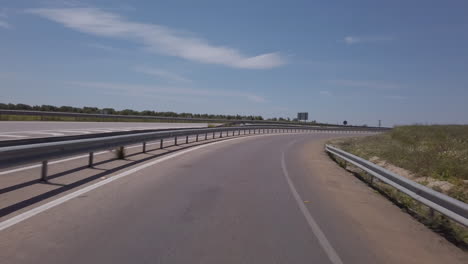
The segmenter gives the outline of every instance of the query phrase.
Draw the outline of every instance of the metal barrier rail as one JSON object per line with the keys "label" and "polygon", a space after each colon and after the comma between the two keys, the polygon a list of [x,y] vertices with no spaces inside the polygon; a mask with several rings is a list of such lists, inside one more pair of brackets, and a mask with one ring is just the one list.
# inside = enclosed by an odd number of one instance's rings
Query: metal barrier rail
{"label": "metal barrier rail", "polygon": [[43,143],[47,143],[63,141],[84,139],[104,137],[123,135],[139,134],[144,133],[152,132],[171,131],[176,130],[201,129],[199,128],[173,128],[169,129],[153,129],[135,130],[125,131],[103,132],[86,134],[72,135],[59,136],[43,137],[34,138],[18,139],[0,140],[0,147],[16,146],[23,145]]}
{"label": "metal barrier rail", "polygon": [[88,167],[93,167],[93,162],[94,152],[103,150],[107,150],[127,146],[133,144],[142,143],[143,152],[146,152],[146,142],[160,140],[160,148],[163,149],[163,140],[167,138],[174,138],[175,145],[178,145],[177,141],[178,137],[186,136],[186,143],[188,143],[188,137],[196,134],[196,142],[199,142],[199,135],[204,135],[204,139],[215,138],[215,134],[219,134],[220,137],[232,135],[231,136],[244,134],[297,132],[308,131],[344,131],[340,129],[324,129],[301,127],[303,128],[278,126],[279,127],[265,126],[246,126],[242,127],[231,127],[213,128],[189,129],[162,131],[142,133],[126,135],[121,135],[83,139],[67,140],[55,142],[31,144],[14,146],[0,147],[0,169],[36,162],[42,162],[41,180],[47,181],[47,170],[48,160],[65,157],[77,154],[89,153]]}
{"label": "metal barrier rail", "polygon": [[468,204],[431,189],[385,169],[359,157],[329,145],[326,145],[326,151],[358,167],[366,172],[409,196],[427,206],[432,210],[436,211],[467,227],[468,227]]}

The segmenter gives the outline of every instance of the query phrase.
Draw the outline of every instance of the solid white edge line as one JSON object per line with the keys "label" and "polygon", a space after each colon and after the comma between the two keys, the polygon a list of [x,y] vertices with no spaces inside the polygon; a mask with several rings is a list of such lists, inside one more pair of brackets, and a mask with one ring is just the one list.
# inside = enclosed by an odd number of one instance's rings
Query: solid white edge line
{"label": "solid white edge line", "polygon": [[287,182],[294,197],[299,207],[311,229],[320,244],[327,255],[330,261],[334,264],[344,264],[340,258],[337,253],[328,240],[325,235],[316,222],[305,205],[302,199],[296,189],[292,181],[289,176],[286,166],[285,161],[285,157],[284,152],[282,152],[281,163],[282,170]]}
{"label": "solid white edge line", "polygon": [[4,134],[0,134],[0,137],[4,137],[19,138],[28,138],[28,136],[16,135],[10,135]]}
{"label": "solid white edge line", "polygon": [[0,223],[0,231],[12,226],[45,211],[83,194],[116,180],[124,177],[141,170],[167,160],[184,154],[190,152],[203,148],[217,144],[228,142],[234,140],[253,138],[251,137],[238,137],[236,138],[228,139],[221,141],[212,142],[204,145],[198,146],[172,154],[150,162],[141,165],[101,181],[93,184],[54,200],[20,214],[4,221]]}

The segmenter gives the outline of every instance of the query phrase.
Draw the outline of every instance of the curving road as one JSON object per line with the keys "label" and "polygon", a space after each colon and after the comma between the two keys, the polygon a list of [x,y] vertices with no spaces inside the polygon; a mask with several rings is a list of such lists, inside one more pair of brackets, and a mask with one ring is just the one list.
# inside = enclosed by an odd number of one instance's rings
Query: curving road
{"label": "curving road", "polygon": [[298,134],[294,135],[267,135],[230,140],[209,145],[148,166],[79,196],[12,226],[0,232],[0,258],[3,263],[249,263],[466,263],[466,254],[420,224],[332,162],[323,152],[323,143],[335,135],[327,134]]}

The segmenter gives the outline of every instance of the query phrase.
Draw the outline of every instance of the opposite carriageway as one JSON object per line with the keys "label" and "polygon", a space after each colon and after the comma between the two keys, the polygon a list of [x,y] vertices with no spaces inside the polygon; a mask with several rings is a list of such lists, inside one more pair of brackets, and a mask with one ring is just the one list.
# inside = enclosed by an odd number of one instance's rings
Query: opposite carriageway
{"label": "opposite carriageway", "polygon": [[232,127],[193,129],[186,129],[136,133],[132,134],[118,135],[90,138],[66,140],[52,142],[38,143],[0,147],[0,168],[5,168],[37,162],[42,162],[41,180],[47,181],[47,168],[49,160],[85,153],[89,153],[88,166],[93,167],[93,161],[94,153],[98,151],[120,148],[134,144],[142,143],[142,151],[146,153],[146,146],[148,141],[160,141],[160,147],[162,150],[164,139],[173,138],[175,146],[179,144],[178,139],[185,136],[185,143],[189,143],[189,136],[195,136],[196,143],[201,139],[207,140],[209,137],[214,138],[218,134],[220,139],[224,137],[254,134],[289,133],[308,132],[314,131],[324,132],[377,132],[380,130],[367,130],[363,128],[352,128],[348,129],[338,128],[319,128],[291,126],[269,126],[254,126]]}

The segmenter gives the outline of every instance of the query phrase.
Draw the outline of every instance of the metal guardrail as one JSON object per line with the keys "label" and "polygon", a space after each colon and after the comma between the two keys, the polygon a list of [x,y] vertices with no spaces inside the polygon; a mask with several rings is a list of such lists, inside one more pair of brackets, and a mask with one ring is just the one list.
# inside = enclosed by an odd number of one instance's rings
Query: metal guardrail
{"label": "metal guardrail", "polygon": [[429,207],[430,209],[438,212],[467,227],[468,227],[468,204],[431,189],[385,169],[359,157],[329,145],[326,145],[326,151],[356,166],[389,185],[406,194],[416,200]]}
{"label": "metal guardrail", "polygon": [[138,134],[152,132],[171,131],[180,130],[197,129],[201,128],[172,128],[170,129],[146,129],[140,130],[120,131],[85,134],[60,136],[45,137],[18,139],[0,140],[0,148],[3,147],[25,145],[32,144],[56,142],[70,140],[74,140],[94,138],[114,136],[123,135]]}
{"label": "metal guardrail", "polygon": [[0,147],[0,168],[6,168],[36,162],[42,162],[41,180],[47,181],[47,168],[48,160],[65,157],[77,154],[89,153],[89,159],[88,166],[92,168],[94,152],[103,150],[107,150],[139,143],[143,143],[143,152],[146,152],[146,142],[160,140],[160,148],[163,149],[163,140],[169,138],[174,138],[175,146],[179,137],[186,137],[186,143],[189,143],[189,136],[195,135],[198,143],[200,135],[204,135],[204,139],[208,140],[209,134],[213,139],[217,133],[219,137],[239,135],[244,134],[298,132],[307,131],[344,131],[339,129],[330,129],[303,127],[288,127],[280,126],[276,127],[270,126],[244,126],[242,127],[204,128],[200,129],[189,129],[162,131],[112,136],[83,139],[67,140],[55,142],[42,143],[12,146]]}
{"label": "metal guardrail", "polygon": [[[164,120],[170,122],[184,121],[185,122],[208,122],[215,123],[252,124],[265,124],[276,125],[280,124],[290,126],[301,126],[324,127],[325,125],[319,124],[295,122],[281,121],[258,120],[236,119],[221,119],[199,118],[170,117],[164,116],[153,116],[131,115],[121,115],[99,114],[88,114],[84,113],[62,112],[39,111],[23,110],[10,110],[0,109],[0,115],[22,115],[45,116],[70,117],[96,118],[111,119],[128,119],[151,120]],[[352,126],[330,125],[326,125],[328,127],[347,129],[379,130],[387,130],[391,128],[372,127]]]}

